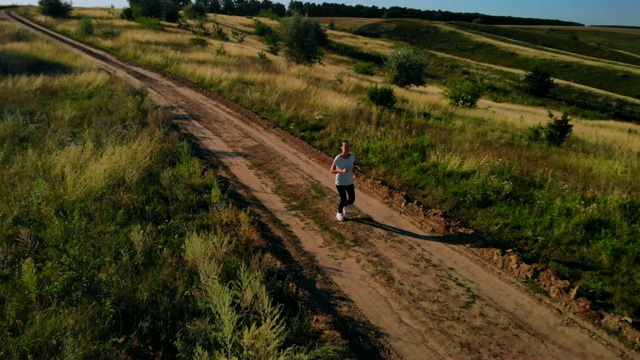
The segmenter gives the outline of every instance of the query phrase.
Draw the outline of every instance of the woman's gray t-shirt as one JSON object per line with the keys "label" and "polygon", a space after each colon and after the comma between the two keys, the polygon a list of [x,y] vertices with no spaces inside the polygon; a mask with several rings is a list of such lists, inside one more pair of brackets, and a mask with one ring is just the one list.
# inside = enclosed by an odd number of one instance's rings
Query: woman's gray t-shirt
{"label": "woman's gray t-shirt", "polygon": [[337,155],[332,163],[337,167],[335,168],[339,170],[347,168],[347,172],[343,174],[341,173],[336,174],[335,183],[340,186],[346,185],[350,185],[354,184],[353,170],[355,158],[355,154],[350,153],[348,158],[344,159],[341,155]]}

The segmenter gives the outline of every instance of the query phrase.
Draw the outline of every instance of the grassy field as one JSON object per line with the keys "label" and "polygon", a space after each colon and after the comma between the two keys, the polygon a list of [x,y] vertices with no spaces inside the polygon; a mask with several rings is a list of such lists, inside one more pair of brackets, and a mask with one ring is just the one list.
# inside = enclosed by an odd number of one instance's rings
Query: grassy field
{"label": "grassy field", "polygon": [[248,212],[237,209],[227,199],[226,185],[221,185],[217,174],[191,155],[189,146],[169,131],[168,115],[149,100],[146,94],[107,74],[82,58],[14,24],[0,20],[0,156],[0,345],[0,357],[10,359],[207,358],[336,358],[340,350],[322,343],[319,332],[312,328],[308,311],[299,306],[282,267],[267,251],[267,245],[258,232]]}
{"label": "grassy field", "polygon": [[[640,246],[637,242],[640,231],[640,188],[636,179],[640,166],[640,126],[622,122],[574,120],[574,136],[562,148],[529,141],[527,127],[548,121],[544,112],[537,117],[517,117],[484,109],[462,110],[450,107],[443,99],[424,88],[396,89],[399,101],[395,111],[380,111],[365,100],[366,88],[383,81],[382,77],[357,75],[351,69],[352,60],[338,54],[329,54],[324,60],[325,65],[311,68],[287,64],[281,57],[270,54],[261,58],[258,53],[267,53],[267,47],[254,36],[248,36],[243,43],[207,39],[209,46],[202,48],[189,45],[190,32],[167,26],[164,31],[154,32],[133,23],[107,19],[105,12],[96,30],[113,27],[120,35],[106,39],[96,36],[83,39],[128,58],[173,72],[247,106],[329,154],[335,154],[340,140],[349,138],[363,170],[429,206],[447,210],[481,233],[491,244],[515,249],[528,261],[548,263],[563,276],[581,285],[581,294],[610,305],[619,313],[640,317]],[[60,31],[74,33],[78,20],[50,21],[32,14],[38,20]],[[239,28],[250,19],[218,16],[218,21]],[[352,37],[352,45],[377,47],[373,39]],[[526,112],[531,109],[513,106],[512,113]],[[354,36],[328,32],[333,42],[341,36]],[[469,76],[476,76],[473,68],[465,68]],[[76,15],[85,15],[84,10],[76,10]]]}
{"label": "grassy field", "polygon": [[[476,32],[493,35],[522,42],[527,44],[555,49],[596,58],[630,64],[636,66],[640,65],[640,56],[618,51],[605,46],[602,41],[597,43],[593,43],[582,40],[580,36],[587,34],[586,38],[590,40],[597,34],[602,36],[603,32],[588,32],[584,31],[580,32],[563,30],[561,27],[557,30],[554,28],[548,28],[543,31],[531,31],[525,28],[520,28],[474,24],[458,22],[453,24],[460,28]],[[613,38],[617,38],[619,44],[633,44],[640,41],[640,35],[634,35],[620,36],[615,33],[604,33],[614,35]]]}
{"label": "grassy field", "polygon": [[634,54],[640,57],[640,29],[611,28],[593,27],[538,27],[534,26],[528,27],[516,27],[508,26],[511,28],[537,34],[551,34],[557,37],[571,39],[577,38],[579,41],[597,46]]}
{"label": "grassy field", "polygon": [[[437,53],[417,47],[430,64],[428,70],[430,83],[446,87],[460,79],[482,80],[487,86],[486,97],[494,101],[546,107],[588,119],[615,119],[636,122],[640,119],[640,104],[623,100],[613,97],[579,89],[569,85],[559,85],[554,89],[549,97],[544,98],[532,97],[522,89],[522,77],[518,75],[479,64],[470,63],[466,61],[453,59],[442,55],[451,46],[446,39],[434,40],[443,44],[442,53]],[[330,33],[335,43],[343,44],[360,49],[370,55],[366,58],[352,51],[342,53],[355,54],[359,60],[375,61],[380,59],[402,43],[383,38],[370,38],[364,39],[346,32],[335,31]],[[354,27],[345,27],[356,22],[349,19],[336,19],[335,23],[338,29],[346,29],[353,32]],[[450,31],[447,36],[464,37],[463,33]],[[380,24],[379,20],[369,19],[365,24]],[[443,26],[434,26],[435,31],[439,33],[443,31]],[[390,22],[385,22],[389,29],[394,29],[395,25]],[[318,19],[325,24],[332,20],[327,18]]]}
{"label": "grassy field", "polygon": [[497,45],[489,42],[476,40],[461,32],[450,30],[438,25],[423,21],[405,19],[384,21],[367,25],[357,29],[356,33],[369,37],[383,37],[406,42],[417,47],[457,56],[479,62],[497,65],[515,69],[528,70],[535,64],[540,64],[546,67],[556,78],[608,91],[614,93],[640,99],[640,73],[573,61],[544,58],[524,55],[514,51],[503,49]]}

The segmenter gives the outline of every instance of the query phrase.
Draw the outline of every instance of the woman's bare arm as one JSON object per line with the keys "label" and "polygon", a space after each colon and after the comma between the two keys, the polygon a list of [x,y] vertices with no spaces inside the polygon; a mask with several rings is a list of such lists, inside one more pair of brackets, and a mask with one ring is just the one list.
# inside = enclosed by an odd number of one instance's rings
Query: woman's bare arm
{"label": "woman's bare arm", "polygon": [[336,165],[333,163],[330,169],[331,173],[336,174],[346,173],[346,170],[348,169],[337,169]]}

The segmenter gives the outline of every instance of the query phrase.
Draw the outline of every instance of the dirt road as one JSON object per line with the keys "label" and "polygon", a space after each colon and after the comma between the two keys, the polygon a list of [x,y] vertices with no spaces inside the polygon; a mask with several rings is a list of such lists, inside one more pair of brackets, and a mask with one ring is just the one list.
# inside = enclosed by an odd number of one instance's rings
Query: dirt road
{"label": "dirt road", "polygon": [[96,50],[30,23],[21,21],[82,52],[103,69],[147,89],[156,102],[175,108],[175,123],[218,159],[253,196],[293,232],[305,250],[316,258],[318,265],[341,289],[379,331],[393,350],[387,357],[410,359],[460,358],[469,359],[526,358],[549,359],[640,359],[638,355],[627,350],[603,332],[527,291],[525,287],[473,256],[464,246],[464,237],[438,234],[415,224],[375,194],[359,191],[351,222],[334,221],[336,196],[326,156],[308,151],[307,147],[236,105],[206,94],[183,81],[121,60],[106,52]]}

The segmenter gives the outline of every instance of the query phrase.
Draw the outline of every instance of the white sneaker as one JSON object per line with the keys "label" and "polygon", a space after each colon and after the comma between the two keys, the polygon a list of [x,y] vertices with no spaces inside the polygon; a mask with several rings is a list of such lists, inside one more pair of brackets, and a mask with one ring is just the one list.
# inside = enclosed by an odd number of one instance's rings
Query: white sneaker
{"label": "white sneaker", "polygon": [[342,213],[338,213],[337,212],[336,217],[338,221],[343,221],[344,219],[344,217]]}
{"label": "white sneaker", "polygon": [[343,209],[343,212],[342,213],[344,218],[348,217],[348,214],[347,207],[346,205]]}

